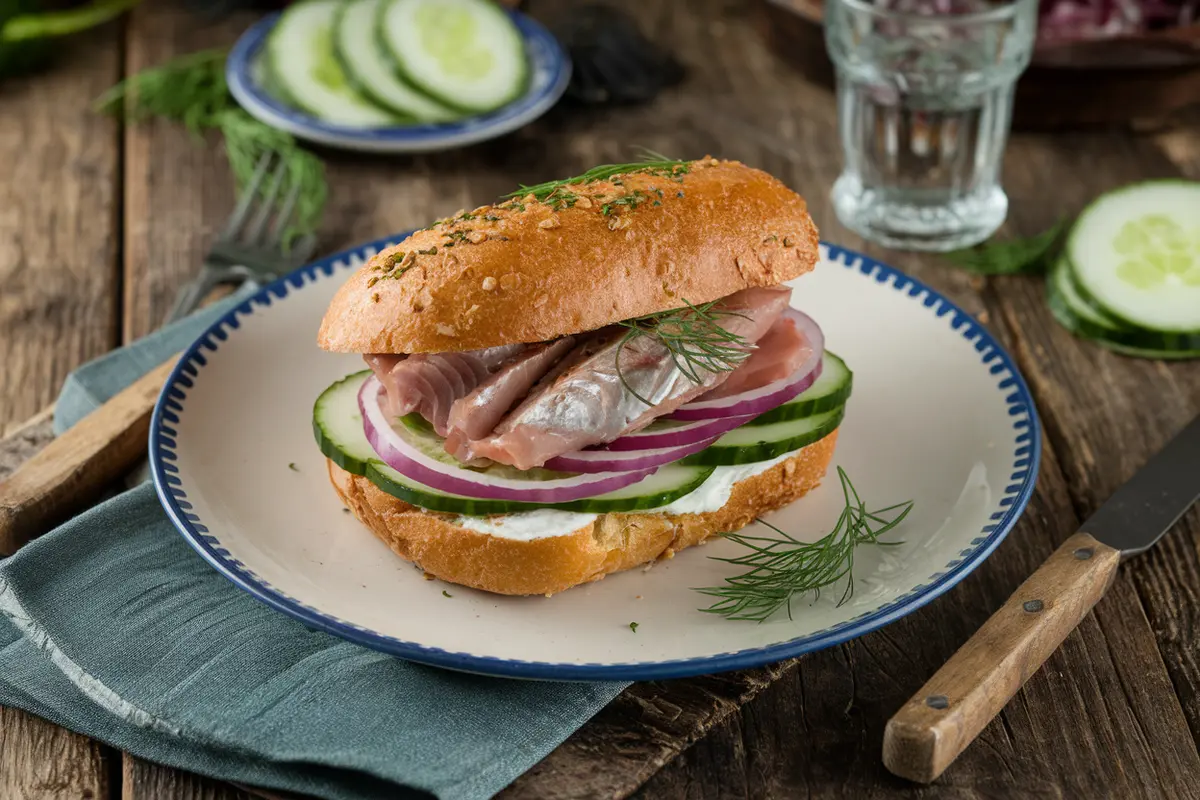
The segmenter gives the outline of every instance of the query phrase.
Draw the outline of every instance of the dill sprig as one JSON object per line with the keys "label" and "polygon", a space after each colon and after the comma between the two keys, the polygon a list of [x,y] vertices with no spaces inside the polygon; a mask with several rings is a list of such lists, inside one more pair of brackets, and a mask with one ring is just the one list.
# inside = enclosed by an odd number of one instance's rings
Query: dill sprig
{"label": "dill sprig", "polygon": [[621,355],[625,347],[639,337],[650,337],[666,348],[676,368],[695,384],[703,383],[706,373],[730,372],[738,367],[753,351],[754,345],[747,342],[744,337],[723,327],[720,321],[732,317],[746,318],[745,314],[714,307],[718,301],[695,305],[685,300],[685,306],[620,322],[628,330],[617,345],[616,352],[616,369],[618,377],[628,392],[648,406],[655,404],[637,392],[625,377],[621,368]]}
{"label": "dill sprig", "polygon": [[689,171],[689,163],[682,160],[671,159],[659,153],[645,150],[641,160],[632,163],[599,165],[578,176],[551,181],[531,186],[522,185],[518,190],[503,196],[505,198],[523,198],[531,194],[538,202],[546,202],[551,199],[563,204],[567,201],[563,187],[592,183],[606,180],[620,175],[632,173],[651,173],[679,179]]}
{"label": "dill sprig", "polygon": [[97,111],[123,117],[131,121],[161,118],[183,123],[191,132],[198,135],[205,129],[211,127],[216,116],[234,106],[225,79],[226,50],[222,49],[209,49],[177,57],[161,65],[143,70],[113,86],[95,101],[94,107]]}
{"label": "dill sprig", "polygon": [[846,578],[846,587],[838,603],[843,604],[853,595],[854,585],[852,577],[855,549],[862,544],[893,546],[903,542],[880,542],[879,538],[900,524],[912,509],[913,502],[909,501],[869,512],[843,469],[838,467],[845,506],[833,530],[816,542],[802,542],[762,519],[757,520],[783,538],[756,536],[740,533],[724,533],[724,537],[750,549],[750,553],[734,558],[714,558],[720,561],[750,568],[746,573],[727,579],[724,586],[701,588],[696,591],[719,599],[711,606],[701,610],[735,620],[764,621],[785,606],[791,620],[791,601],[795,596],[813,592],[819,597],[820,590]]}
{"label": "dill sprig", "polygon": [[316,156],[300,147],[290,134],[261,123],[236,106],[228,90],[225,78],[225,50],[213,49],[180,56],[161,65],[141,71],[114,86],[96,100],[95,107],[98,111],[120,116],[131,121],[159,118],[182,123],[197,137],[213,129],[220,131],[239,197],[245,191],[263,154],[271,150],[278,154],[286,170],[286,177],[278,196],[285,197],[294,185],[300,187],[290,225],[284,232],[285,246],[297,237],[314,233],[321,219],[328,193],[323,164]]}

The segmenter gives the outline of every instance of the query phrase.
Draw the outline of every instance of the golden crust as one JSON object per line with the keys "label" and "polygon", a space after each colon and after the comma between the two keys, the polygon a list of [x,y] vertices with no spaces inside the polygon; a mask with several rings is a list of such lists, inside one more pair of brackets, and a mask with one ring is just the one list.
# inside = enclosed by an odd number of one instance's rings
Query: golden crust
{"label": "golden crust", "polygon": [[381,491],[366,478],[350,474],[329,461],[330,480],[348,509],[394,552],[442,580],[492,592],[513,595],[551,594],[660,558],[671,558],[676,551],[699,543],[719,532],[738,530],[763,513],[789,504],[819,484],[832,458],[837,438],[836,431],[770,469],[736,484],[727,503],[717,511],[695,514],[618,513],[600,515],[593,523],[570,534],[525,541],[499,537],[462,528],[454,523],[455,515],[423,511]]}
{"label": "golden crust", "polygon": [[537,202],[528,197],[481,208],[415,233],[399,245],[379,253],[344,283],[329,307],[317,338],[326,350],[360,353],[405,353],[459,351],[507,344],[542,341],[683,305],[711,301],[748,287],[776,285],[810,271],[818,260],[818,235],[803,199],[770,175],[735,162],[704,159],[689,163],[686,174],[631,173],[609,180],[563,187],[565,201]]}

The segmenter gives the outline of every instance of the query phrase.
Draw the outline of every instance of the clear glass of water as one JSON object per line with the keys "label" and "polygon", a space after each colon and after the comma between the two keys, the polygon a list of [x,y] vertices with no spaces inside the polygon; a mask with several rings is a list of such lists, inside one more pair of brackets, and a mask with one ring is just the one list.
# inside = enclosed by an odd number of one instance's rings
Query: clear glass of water
{"label": "clear glass of water", "polygon": [[835,211],[843,224],[868,239],[902,249],[944,251],[974,245],[990,236],[1004,221],[1009,203],[998,179],[1009,129],[1014,85],[1030,59],[1036,28],[1037,0],[996,3],[985,0],[825,0],[825,37],[837,74],[838,125],[846,163],[831,193]]}

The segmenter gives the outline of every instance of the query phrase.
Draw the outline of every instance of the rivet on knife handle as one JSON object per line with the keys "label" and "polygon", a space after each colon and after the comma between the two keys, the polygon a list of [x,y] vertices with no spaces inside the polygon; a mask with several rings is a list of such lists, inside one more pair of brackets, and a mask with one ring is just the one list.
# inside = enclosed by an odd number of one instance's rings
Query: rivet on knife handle
{"label": "rivet on knife handle", "polygon": [[151,414],[160,391],[177,359],[172,357],[112,398],[44,448],[0,485],[0,555],[10,554],[31,539],[93,502],[102,491],[131,468],[145,455]]}
{"label": "rivet on knife handle", "polygon": [[883,759],[889,771],[922,784],[935,780],[995,716],[1104,595],[1116,575],[1121,553],[1081,531],[1068,539],[955,654],[889,721],[884,734]]}

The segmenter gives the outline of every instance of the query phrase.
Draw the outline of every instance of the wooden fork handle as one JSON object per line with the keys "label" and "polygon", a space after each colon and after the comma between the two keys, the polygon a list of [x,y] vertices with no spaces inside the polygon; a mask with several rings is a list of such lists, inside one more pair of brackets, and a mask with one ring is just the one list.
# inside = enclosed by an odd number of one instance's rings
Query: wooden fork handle
{"label": "wooden fork handle", "polygon": [[8,555],[30,540],[94,502],[105,489],[133,467],[146,453],[151,413],[161,389],[177,360],[177,355],[151,371],[92,412],[23,465],[0,485],[0,555]]}
{"label": "wooden fork handle", "polygon": [[935,780],[994,717],[1103,596],[1115,578],[1121,553],[1082,531],[1069,538],[887,723],[883,744],[883,762],[892,773],[924,784]]}

